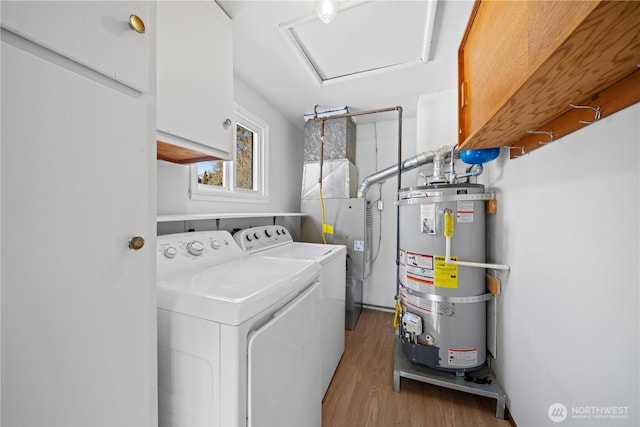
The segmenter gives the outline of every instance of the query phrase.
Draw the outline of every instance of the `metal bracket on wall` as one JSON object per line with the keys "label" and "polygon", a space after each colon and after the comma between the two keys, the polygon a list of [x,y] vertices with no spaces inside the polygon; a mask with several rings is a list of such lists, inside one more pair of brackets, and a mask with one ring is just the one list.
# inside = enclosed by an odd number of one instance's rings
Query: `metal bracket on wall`
{"label": "metal bracket on wall", "polygon": [[[592,95],[577,104],[569,104],[570,108],[559,116],[542,125],[545,128],[554,130],[554,140],[557,140],[577,130],[615,113],[640,101],[640,68],[600,92]],[[519,140],[512,143],[511,149],[521,149],[519,153],[511,151],[510,159],[519,157],[543,146],[535,135],[527,135]],[[585,120],[587,114],[586,109],[591,109],[594,113],[593,121]]]}
{"label": "metal bracket on wall", "polygon": [[547,141],[539,141],[540,146],[541,145],[545,145],[553,141],[554,139],[554,132],[552,131],[542,131],[532,130],[528,130],[527,133],[532,134],[544,134],[549,136],[549,140]]}
{"label": "metal bracket on wall", "polygon": [[601,106],[596,107],[585,105],[581,105],[569,104],[570,107],[576,109],[590,109],[594,111],[595,112],[594,119],[591,121],[579,120],[578,122],[582,124],[591,124],[597,121],[601,118]]}

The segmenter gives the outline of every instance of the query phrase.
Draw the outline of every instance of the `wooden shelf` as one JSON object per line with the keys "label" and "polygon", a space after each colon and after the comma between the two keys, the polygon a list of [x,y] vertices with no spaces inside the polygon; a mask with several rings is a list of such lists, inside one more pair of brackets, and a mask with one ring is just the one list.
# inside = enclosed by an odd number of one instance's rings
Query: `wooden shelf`
{"label": "wooden shelf", "polygon": [[302,217],[308,215],[303,213],[282,213],[279,212],[275,213],[221,213],[217,214],[213,213],[207,214],[185,214],[163,215],[157,215],[157,222],[187,221],[206,220],[241,218],[253,218],[276,217]]}
{"label": "wooden shelf", "polygon": [[206,161],[225,160],[199,151],[175,145],[158,140],[157,143],[157,160],[161,160],[181,164],[189,164]]}
{"label": "wooden shelf", "polygon": [[[640,101],[638,65],[640,61],[640,2],[612,1],[589,1],[583,2],[539,1],[503,2],[477,0],[459,51],[459,145],[463,149],[512,146],[512,157],[516,157],[587,125],[594,119],[594,110],[572,108],[569,104],[600,107],[600,117],[604,117]],[[530,134],[529,131],[553,132],[553,138],[548,134]]]}

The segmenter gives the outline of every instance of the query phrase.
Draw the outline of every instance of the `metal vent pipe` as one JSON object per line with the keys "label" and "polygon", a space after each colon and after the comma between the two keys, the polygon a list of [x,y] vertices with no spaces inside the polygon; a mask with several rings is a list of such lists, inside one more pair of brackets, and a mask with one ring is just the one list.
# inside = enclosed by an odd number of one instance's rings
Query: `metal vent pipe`
{"label": "metal vent pipe", "polygon": [[[443,147],[435,151],[426,151],[405,160],[400,164],[400,174],[420,166],[438,161],[445,161],[451,157],[451,152],[450,147]],[[360,184],[357,191],[357,198],[364,198],[370,186],[378,182],[383,181],[398,173],[398,163],[366,177]]]}

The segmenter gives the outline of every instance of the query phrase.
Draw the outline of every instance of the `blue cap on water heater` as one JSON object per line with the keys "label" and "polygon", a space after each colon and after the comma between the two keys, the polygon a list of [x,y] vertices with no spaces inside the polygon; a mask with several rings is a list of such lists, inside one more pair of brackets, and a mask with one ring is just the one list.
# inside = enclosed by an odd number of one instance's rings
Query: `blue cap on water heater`
{"label": "blue cap on water heater", "polygon": [[468,164],[481,164],[486,163],[493,160],[497,158],[500,152],[499,146],[494,148],[483,149],[467,150],[461,150],[459,153],[462,161]]}

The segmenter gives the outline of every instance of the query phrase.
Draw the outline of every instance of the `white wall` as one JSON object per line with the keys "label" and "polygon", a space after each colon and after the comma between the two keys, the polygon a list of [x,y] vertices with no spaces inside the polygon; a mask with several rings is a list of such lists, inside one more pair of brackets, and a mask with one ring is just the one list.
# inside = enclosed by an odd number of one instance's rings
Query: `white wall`
{"label": "white wall", "polygon": [[[378,256],[372,267],[370,275],[365,279],[363,286],[363,301],[366,305],[394,308],[396,289],[396,225],[397,211],[394,203],[397,197],[397,178],[394,176],[380,185],[375,184],[369,188],[367,195],[368,201],[377,201],[382,195],[383,205],[383,210],[379,212],[374,204],[372,211],[373,227],[373,257],[379,252]],[[398,118],[374,123],[358,125],[356,137],[356,164],[358,168],[360,182],[367,176],[385,168],[397,164],[398,152]],[[416,137],[416,118],[403,118],[402,129],[402,159],[415,155]],[[402,186],[415,186],[415,175],[408,172],[402,176]],[[382,238],[379,243],[380,234]]]}
{"label": "white wall", "polygon": [[234,101],[268,123],[270,132],[269,141],[269,160],[270,164],[269,189],[270,200],[266,203],[236,203],[190,200],[188,192],[189,188],[189,166],[175,164],[158,160],[158,214],[215,213],[259,212],[299,212],[303,157],[303,132],[285,118],[257,93],[236,77],[234,81]]}
{"label": "white wall", "polygon": [[[498,213],[488,221],[489,258],[511,265],[511,272],[502,276],[503,293],[499,302],[499,329],[498,356],[495,370],[508,395],[508,406],[518,426],[555,425],[546,414],[551,404],[562,403],[570,413],[562,425],[640,425],[639,353],[639,183],[640,103],[518,159],[508,160],[504,151],[499,160],[488,165],[483,181],[498,191]],[[628,407],[626,419],[572,419],[571,410],[584,411],[586,407]]]}
{"label": "white wall", "polygon": [[417,141],[417,147],[418,151],[422,151],[433,150],[446,145],[456,145],[457,141],[457,89],[453,88],[439,92],[421,95],[418,100]]}

